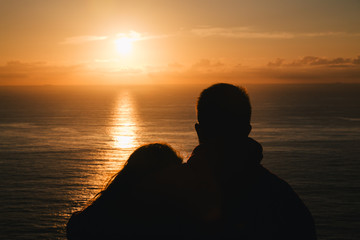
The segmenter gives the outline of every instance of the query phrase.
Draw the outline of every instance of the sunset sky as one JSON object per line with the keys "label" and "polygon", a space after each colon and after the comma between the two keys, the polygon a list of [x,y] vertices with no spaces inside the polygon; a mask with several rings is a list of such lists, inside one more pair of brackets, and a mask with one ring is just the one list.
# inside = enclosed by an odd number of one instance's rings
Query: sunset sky
{"label": "sunset sky", "polygon": [[324,83],[345,82],[360,83],[360,0],[258,0],[254,1],[228,0],[156,0],[129,1],[113,0],[0,0],[0,85],[21,85],[116,84],[133,83],[137,84],[152,83],[200,83],[222,81],[253,83]]}

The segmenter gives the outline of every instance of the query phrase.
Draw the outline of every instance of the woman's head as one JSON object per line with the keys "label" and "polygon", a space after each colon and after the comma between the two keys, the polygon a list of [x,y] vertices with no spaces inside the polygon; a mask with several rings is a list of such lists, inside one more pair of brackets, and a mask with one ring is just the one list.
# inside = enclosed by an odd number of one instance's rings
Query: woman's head
{"label": "woman's head", "polygon": [[132,153],[122,169],[110,180],[106,187],[106,189],[102,191],[98,197],[105,194],[108,195],[122,195],[126,189],[130,190],[132,186],[142,181],[146,177],[154,175],[165,168],[182,164],[182,159],[173,148],[166,144],[160,143],[152,143],[150,144],[144,145],[138,148]]}
{"label": "woman's head", "polygon": [[131,197],[134,190],[144,181],[156,176],[159,172],[164,171],[166,168],[174,166],[180,166],[182,163],[182,159],[168,144],[152,143],[140,147],[131,154],[123,169],[118,172],[109,182],[105,189],[96,195],[94,199],[80,212],[78,214],[87,221],[86,219],[101,219],[105,225],[106,224],[112,221],[118,221],[119,214],[124,215],[124,207],[127,208],[129,203],[131,203]]}
{"label": "woman's head", "polygon": [[[174,166],[180,166],[182,163],[182,159],[168,144],[152,143],[140,147],[133,152],[126,163],[123,169],[118,172],[109,182],[105,189],[96,195],[94,199],[80,212],[77,214],[85,221],[86,225],[89,218],[91,223],[96,218],[96,223],[100,223],[104,225],[116,223],[122,222],[119,226],[123,225],[122,219],[125,219],[127,223],[128,221],[127,217],[131,216],[134,209],[130,207],[134,199],[132,197],[136,191],[141,191],[141,184],[154,177],[155,178],[161,174],[166,168]],[[106,225],[106,231],[111,229]],[[119,216],[125,216],[125,218],[119,218]],[[101,228],[105,226],[100,226]]]}
{"label": "woman's head", "polygon": [[174,165],[179,165],[182,163],[182,159],[173,148],[166,144],[160,143],[153,143],[151,144],[143,145],[137,149],[131,154],[124,167],[122,172],[129,174],[133,174],[140,178],[146,175],[155,173],[167,167]]}

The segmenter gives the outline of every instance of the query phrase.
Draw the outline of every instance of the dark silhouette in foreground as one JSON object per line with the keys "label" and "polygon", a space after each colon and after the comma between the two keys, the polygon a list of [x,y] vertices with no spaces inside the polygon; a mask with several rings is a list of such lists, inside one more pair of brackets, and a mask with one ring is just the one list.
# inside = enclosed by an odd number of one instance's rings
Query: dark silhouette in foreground
{"label": "dark silhouette in foreground", "polygon": [[263,157],[261,144],[248,137],[251,130],[251,107],[248,95],[243,88],[227,84],[216,84],[203,91],[199,98],[197,106],[198,122],[195,126],[200,143],[193,151],[187,163],[169,169],[143,183],[137,191],[139,200],[145,197],[151,200],[137,205],[142,208],[141,213],[149,217],[147,223],[149,236],[168,236],[168,239],[236,239],[259,240],[316,240],[315,226],[310,212],[298,196],[286,182],[264,168],[260,163]]}
{"label": "dark silhouette in foreground", "polygon": [[304,240],[316,239],[315,226],[310,212],[298,196],[286,182],[264,168],[260,163],[262,156],[262,146],[248,136],[251,130],[251,108],[250,101],[245,89],[229,84],[215,84],[202,92],[198,100],[197,109],[198,122],[195,126],[200,144],[194,150],[191,157],[185,165],[183,173],[190,179],[183,187],[190,191],[196,192],[196,197],[188,198],[190,211],[201,213],[196,217],[202,221],[196,222],[191,228],[195,231],[189,232],[190,236],[207,239],[241,239]]}
{"label": "dark silhouette in foreground", "polygon": [[261,144],[249,137],[251,130],[251,108],[250,101],[245,89],[228,84],[216,84],[202,91],[198,101],[197,108],[198,122],[195,127],[200,143],[193,151],[187,163],[181,164],[181,159],[168,145],[152,144],[137,149],[130,157],[123,170],[119,172],[105,190],[84,210],[73,214],[67,226],[67,239],[235,239],[258,240],[315,240],[316,236],[314,223],[310,212],[298,196],[286,182],[264,168],[260,163],[263,157]]}
{"label": "dark silhouette in foreground", "polygon": [[[160,174],[168,168],[181,165],[182,160],[172,148],[165,144],[154,143],[142,146],[133,152],[127,161],[123,169],[116,174],[108,184],[104,190],[100,192],[90,204],[86,208],[81,211],[74,213],[67,224],[67,237],[69,240],[82,239],[133,239],[152,234],[151,232],[147,232],[148,228],[146,223],[150,219],[149,212],[144,210],[142,206],[148,200],[147,196],[143,199],[138,199],[139,193],[137,192],[141,185],[149,179],[151,179]],[[158,209],[159,216],[164,216],[165,213],[162,214],[161,209]],[[156,223],[156,216],[152,219]]]}

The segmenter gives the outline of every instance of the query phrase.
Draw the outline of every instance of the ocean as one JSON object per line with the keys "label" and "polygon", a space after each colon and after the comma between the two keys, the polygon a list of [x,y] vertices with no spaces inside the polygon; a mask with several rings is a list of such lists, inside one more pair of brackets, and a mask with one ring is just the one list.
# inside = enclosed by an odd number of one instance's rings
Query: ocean
{"label": "ocean", "polygon": [[[70,87],[50,86],[28,87],[0,87],[0,239],[65,239],[65,226],[72,212],[80,209],[97,193],[101,190],[112,175],[119,171],[131,152],[140,145],[152,142],[167,142],[177,150],[186,159],[198,142],[194,128],[196,121],[195,105],[199,94],[205,85],[167,86],[106,86]],[[251,136],[262,144],[264,149],[263,165],[289,183],[304,201],[314,216],[319,239],[360,239],[360,84],[355,84],[308,85],[247,85],[253,108]]]}

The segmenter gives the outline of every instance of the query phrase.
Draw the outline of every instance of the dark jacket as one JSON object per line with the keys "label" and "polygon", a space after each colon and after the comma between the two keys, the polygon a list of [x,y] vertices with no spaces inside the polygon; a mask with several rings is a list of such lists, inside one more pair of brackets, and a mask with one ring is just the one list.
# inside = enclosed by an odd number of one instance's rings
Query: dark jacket
{"label": "dark jacket", "polygon": [[[235,238],[239,239],[299,240],[316,239],[315,228],[312,216],[307,208],[289,184],[266,169],[260,164],[262,157],[262,148],[260,144],[250,138],[232,144],[200,145],[196,148],[187,163],[188,172],[195,176],[194,183],[202,182],[202,185],[217,189],[212,192],[218,200],[216,219],[212,219],[213,222],[205,222],[209,227],[203,227],[203,236],[210,235],[214,239],[230,239]],[[206,198],[194,198],[195,201],[202,200],[206,206]],[[197,188],[197,195],[202,195],[202,190]],[[210,191],[204,190],[204,196],[208,196]],[[215,205],[212,199],[208,205]],[[211,215],[211,211],[206,214]]]}
{"label": "dark jacket", "polygon": [[109,240],[112,239],[130,239],[133,230],[132,227],[131,210],[134,208],[127,199],[128,196],[124,196],[124,200],[116,201],[114,198],[114,202],[110,201],[104,201],[101,197],[86,208],[84,210],[73,213],[67,224],[66,232],[67,234],[67,239],[72,240],[105,239]]}

